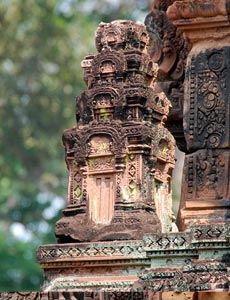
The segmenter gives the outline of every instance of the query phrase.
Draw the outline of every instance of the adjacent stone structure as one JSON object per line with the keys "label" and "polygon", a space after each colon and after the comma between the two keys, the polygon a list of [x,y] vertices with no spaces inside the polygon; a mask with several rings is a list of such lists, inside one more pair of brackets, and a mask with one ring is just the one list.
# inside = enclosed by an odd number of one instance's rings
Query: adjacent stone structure
{"label": "adjacent stone structure", "polygon": [[173,135],[176,140],[177,146],[182,152],[187,152],[187,147],[184,135],[183,122],[184,92],[184,80],[187,56],[190,46],[180,30],[168,19],[166,12],[168,6],[172,4],[173,1],[155,1],[151,12],[146,17],[145,21],[146,27],[150,37],[150,42],[149,53],[154,62],[158,64],[159,68],[159,74],[157,80],[158,84],[165,93],[172,104],[166,124],[166,126]]}
{"label": "adjacent stone structure", "polygon": [[230,217],[229,161],[230,155],[229,123],[230,87],[230,44],[229,1],[211,1],[187,0],[185,1],[176,1],[168,8],[167,15],[180,30],[184,32],[189,42],[191,50],[188,54],[184,87],[184,132],[188,154],[185,159],[181,205],[178,217],[178,225],[181,231],[194,224],[212,224],[229,221]]}

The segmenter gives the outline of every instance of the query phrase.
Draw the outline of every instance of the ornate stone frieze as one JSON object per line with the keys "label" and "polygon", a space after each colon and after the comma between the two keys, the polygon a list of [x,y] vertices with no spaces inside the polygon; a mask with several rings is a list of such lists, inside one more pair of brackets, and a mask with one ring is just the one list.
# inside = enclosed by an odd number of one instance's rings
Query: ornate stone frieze
{"label": "ornate stone frieze", "polygon": [[71,244],[59,245],[41,246],[38,250],[38,261],[43,263],[46,262],[63,259],[68,260],[72,260],[81,258],[104,257],[104,258],[113,256],[120,257],[133,257],[143,258],[144,256],[143,246],[141,241],[130,242],[132,243],[122,242],[101,243],[76,244]]}
{"label": "ornate stone frieze", "polygon": [[[186,291],[201,291],[218,289],[222,291],[228,290],[230,281],[229,266],[229,235],[230,223],[225,224],[222,223],[214,225],[197,225],[192,227],[189,231],[177,233],[153,234],[144,235],[143,241],[123,241],[78,243],[40,246],[38,250],[38,261],[45,270],[46,276],[46,280],[42,290],[46,291],[48,287],[52,290],[63,290],[68,291],[77,290],[81,291],[90,288],[96,287],[105,291],[112,289],[125,288],[130,289],[137,286],[146,291],[175,291],[179,292]],[[124,218],[120,218],[120,222],[124,222]],[[132,218],[137,218],[136,213]],[[136,220],[131,220],[135,224]]]}
{"label": "ornate stone frieze", "polygon": [[144,274],[140,275],[140,279],[145,283],[146,288],[156,291],[175,291],[179,292],[188,291],[200,291],[217,289],[223,291],[228,290],[230,283],[229,276],[229,272],[227,264],[219,264],[207,262],[198,263],[198,262],[191,265],[188,265],[183,267],[162,269],[155,269],[146,271]]}
{"label": "ornate stone frieze", "polygon": [[173,250],[177,249],[178,250],[185,249],[189,249],[191,246],[191,233],[174,233],[169,235],[165,234],[146,236],[145,235],[143,240],[144,244],[144,250],[147,251],[159,251],[159,250],[163,251],[167,249],[168,250]]}
{"label": "ornate stone frieze", "polygon": [[[175,299],[180,300],[185,300],[198,299],[198,296],[200,299],[225,300],[230,300],[229,292],[212,291],[188,292],[162,292],[146,291],[139,287],[138,289],[134,288],[126,288],[114,289],[110,288],[110,291],[96,291],[93,289],[88,289],[85,291],[70,291],[72,292],[61,291],[38,292],[36,300],[134,300],[132,299],[139,300],[171,300]],[[1,300],[20,300],[33,299],[29,297],[29,293],[27,293],[27,297],[21,298],[21,293],[7,293],[0,293]]]}

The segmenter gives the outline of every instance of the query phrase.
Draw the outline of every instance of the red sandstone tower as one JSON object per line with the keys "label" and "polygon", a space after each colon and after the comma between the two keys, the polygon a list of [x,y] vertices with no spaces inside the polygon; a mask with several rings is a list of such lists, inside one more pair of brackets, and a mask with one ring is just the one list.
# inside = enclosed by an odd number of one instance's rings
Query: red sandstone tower
{"label": "red sandstone tower", "polygon": [[64,211],[64,216],[56,225],[56,235],[59,243],[86,241],[125,240],[137,240],[142,238],[145,233],[160,232],[167,232],[171,230],[171,176],[174,165],[174,152],[175,144],[174,139],[164,125],[171,104],[163,92],[158,92],[155,85],[158,69],[148,54],[149,40],[148,34],[144,25],[130,21],[117,21],[107,24],[102,23],[96,33],[96,46],[99,53],[94,56],[87,56],[83,62],[84,78],[89,89],[76,98],[77,106],[77,126],[64,132],[63,139],[66,151],[66,161],[69,173],[68,205]]}

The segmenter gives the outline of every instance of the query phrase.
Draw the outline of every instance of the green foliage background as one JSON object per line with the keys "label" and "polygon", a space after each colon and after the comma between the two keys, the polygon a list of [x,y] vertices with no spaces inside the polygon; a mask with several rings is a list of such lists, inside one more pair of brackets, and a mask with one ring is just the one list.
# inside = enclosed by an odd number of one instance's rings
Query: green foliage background
{"label": "green foliage background", "polygon": [[55,243],[54,230],[54,224],[61,214],[61,209],[65,204],[68,175],[64,161],[64,151],[61,140],[63,129],[71,127],[75,124],[75,96],[80,94],[86,87],[82,79],[82,72],[79,64],[86,54],[96,52],[94,45],[94,33],[100,22],[109,22],[116,19],[127,19],[143,21],[145,16],[150,9],[148,1],[134,0],[125,1],[115,0],[0,0],[0,29],[1,33],[0,52],[0,118],[1,122],[0,131],[0,291],[21,291],[38,290],[43,280],[42,272],[36,262],[36,249],[40,244]]}

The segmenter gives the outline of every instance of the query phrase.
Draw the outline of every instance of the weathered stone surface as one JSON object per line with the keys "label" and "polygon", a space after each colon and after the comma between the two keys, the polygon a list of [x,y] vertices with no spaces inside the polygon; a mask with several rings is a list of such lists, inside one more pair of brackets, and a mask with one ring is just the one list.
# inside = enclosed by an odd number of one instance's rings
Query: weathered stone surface
{"label": "weathered stone surface", "polygon": [[184,79],[186,60],[189,48],[189,46],[182,34],[173,24],[168,18],[165,11],[167,10],[168,6],[172,4],[173,1],[154,1],[153,9],[147,16],[145,20],[146,27],[149,33],[150,41],[149,53],[154,62],[158,64],[159,68],[158,83],[169,99],[172,105],[166,125],[175,138],[179,149],[186,152],[187,151],[182,124],[183,122],[183,113],[184,91],[183,83]]}
{"label": "weathered stone surface", "polygon": [[167,13],[168,17],[172,20],[185,19],[190,19],[204,17],[215,17],[220,15],[225,16],[229,13],[228,12],[227,1],[225,0],[220,1],[216,0],[210,0],[206,1],[200,0],[184,0],[182,1],[174,1],[173,5],[169,6],[167,9]]}
{"label": "weathered stone surface", "polygon": [[230,148],[229,119],[229,106],[230,100],[229,96],[230,80],[230,63],[228,59],[230,52],[230,47],[224,47],[220,48],[216,48],[200,49],[200,53],[195,55],[191,55],[187,69],[187,76],[185,80],[186,88],[187,93],[185,97],[184,114],[184,130],[187,143],[187,147],[190,152],[200,149]]}
{"label": "weathered stone surface", "polygon": [[165,292],[141,291],[134,289],[130,292],[118,291],[120,292],[108,292],[91,290],[84,292],[58,292],[36,293],[36,297],[32,298],[34,293],[0,293],[1,300],[25,300],[29,299],[33,300],[135,300],[197,300],[230,300],[230,294],[227,292]]}
{"label": "weathered stone surface", "polygon": [[208,0],[204,2],[199,0],[189,0],[187,1],[176,1],[168,8],[167,13],[168,18],[172,20],[174,25],[179,29],[184,32],[189,43],[194,45],[199,42],[203,42],[203,49],[207,48],[207,44],[211,45],[216,48],[217,44],[220,48],[225,46],[229,46],[230,37],[229,36],[229,24],[230,6],[228,0],[217,1],[219,0]]}

